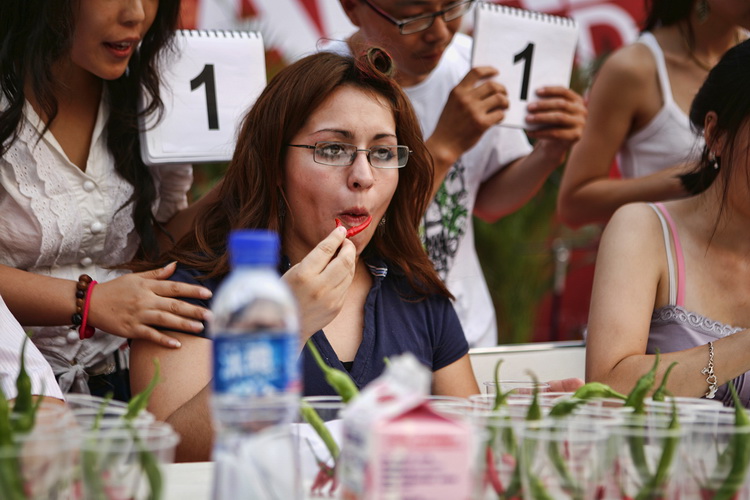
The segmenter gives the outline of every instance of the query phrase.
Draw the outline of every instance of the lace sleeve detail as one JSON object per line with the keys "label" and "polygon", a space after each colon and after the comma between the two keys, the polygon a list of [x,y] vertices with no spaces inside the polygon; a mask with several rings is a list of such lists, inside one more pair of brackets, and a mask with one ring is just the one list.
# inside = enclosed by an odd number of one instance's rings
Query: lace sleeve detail
{"label": "lace sleeve detail", "polygon": [[57,167],[58,163],[49,148],[41,141],[36,144],[28,141],[37,136],[35,129],[27,123],[5,156],[15,174],[18,191],[27,198],[31,211],[41,227],[41,241],[35,266],[55,266],[59,258],[74,253],[80,244],[81,227],[77,215],[77,205],[75,196]]}
{"label": "lace sleeve detail", "polygon": [[736,333],[746,328],[732,326],[706,317],[698,313],[691,312],[679,306],[665,306],[654,311],[652,318],[652,324],[660,323],[663,324],[676,323],[683,324],[694,330],[698,330],[717,338],[722,338]]}

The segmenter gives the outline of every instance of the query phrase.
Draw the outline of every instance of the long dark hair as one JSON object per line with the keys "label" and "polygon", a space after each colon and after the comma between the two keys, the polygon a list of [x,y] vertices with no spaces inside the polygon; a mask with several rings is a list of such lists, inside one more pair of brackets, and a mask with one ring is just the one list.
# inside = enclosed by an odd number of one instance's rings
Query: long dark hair
{"label": "long dark hair", "polygon": [[224,276],[229,270],[226,242],[231,230],[242,228],[266,228],[283,234],[283,225],[293,214],[282,215],[286,210],[283,188],[284,165],[290,140],[304,125],[308,117],[340,86],[349,85],[384,98],[393,112],[399,144],[408,145],[413,152],[406,167],[399,171],[398,185],[386,213],[388,230],[376,232],[362,256],[377,255],[403,272],[414,289],[421,294],[437,293],[451,297],[445,286],[436,273],[420,241],[418,233],[422,217],[430,198],[433,174],[432,159],[423,142],[418,122],[407,97],[391,77],[393,62],[381,49],[371,49],[365,54],[356,58],[325,52],[310,55],[283,69],[268,85],[244,119],[234,155],[223,180],[217,198],[196,220],[194,231],[185,236],[165,258],[175,260],[205,273],[206,277]]}
{"label": "long dark hair", "polygon": [[[649,0],[645,3],[648,8],[648,12],[643,29],[646,31],[653,31],[654,28],[661,26],[668,26],[673,25],[683,20],[689,20],[691,12],[696,0]],[[688,27],[692,35],[692,26]]]}
{"label": "long dark hair", "polygon": [[[706,116],[711,110],[717,114],[717,121],[712,137],[707,138],[701,159],[693,171],[681,176],[681,181],[686,190],[692,194],[697,194],[706,190],[719,178],[723,184],[722,212],[727,194],[732,167],[735,163],[735,157],[742,158],[747,157],[748,151],[735,151],[735,143],[738,135],[743,126],[747,127],[750,120],[750,47],[750,40],[746,40],[727,51],[715,67],[711,70],[692,103],[689,115],[692,127],[696,133],[703,134]],[[724,139],[723,155],[717,158],[718,163],[714,163],[710,157],[711,143],[720,136]],[[750,172],[747,173],[750,186]]]}
{"label": "long dark hair", "polygon": [[[81,0],[1,0],[0,5],[0,88],[7,105],[0,113],[0,155],[4,155],[15,141],[22,119],[25,99],[24,84],[28,83],[43,113],[47,117],[46,130],[57,116],[58,104],[55,95],[58,85],[52,73],[53,64],[70,53],[75,28],[73,24],[74,12]],[[177,26],[179,11],[179,0],[160,0],[155,20],[130,61],[126,73],[118,79],[104,82],[109,95],[110,115],[106,125],[107,145],[114,158],[116,172],[135,188],[132,198],[135,227],[141,242],[141,250],[145,256],[156,256],[158,252],[152,208],[156,195],[154,183],[148,168],[141,159],[138,130],[138,96],[142,91],[147,105],[142,113],[149,114],[161,111],[158,56],[161,51],[169,46]]]}

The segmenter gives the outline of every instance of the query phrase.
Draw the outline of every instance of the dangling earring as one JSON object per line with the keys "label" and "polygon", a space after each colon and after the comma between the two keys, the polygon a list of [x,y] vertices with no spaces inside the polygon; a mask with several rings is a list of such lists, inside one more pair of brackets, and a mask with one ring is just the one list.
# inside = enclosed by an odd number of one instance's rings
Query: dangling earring
{"label": "dangling earring", "polygon": [[386,221],[386,216],[384,215],[380,220],[378,224],[378,227],[385,227]]}
{"label": "dangling earring", "polygon": [[720,170],[720,157],[717,157],[715,153],[711,151],[708,156],[708,164],[710,168],[716,171]]}
{"label": "dangling earring", "polygon": [[709,16],[711,10],[707,0],[698,0],[695,7],[697,16],[699,23],[705,23]]}

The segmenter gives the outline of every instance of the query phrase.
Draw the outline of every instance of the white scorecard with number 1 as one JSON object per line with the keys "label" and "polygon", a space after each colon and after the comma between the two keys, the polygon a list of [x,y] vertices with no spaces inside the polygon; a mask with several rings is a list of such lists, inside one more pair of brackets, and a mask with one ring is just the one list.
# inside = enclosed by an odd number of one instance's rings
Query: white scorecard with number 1
{"label": "white scorecard with number 1", "polygon": [[492,66],[500,72],[495,79],[506,87],[508,93],[509,107],[500,125],[530,129],[534,127],[526,123],[526,106],[536,99],[536,90],[545,86],[558,86],[569,87],[578,36],[578,27],[572,19],[484,2],[479,2],[476,7],[473,40],[472,67],[483,66]]}
{"label": "white scorecard with number 1", "polygon": [[146,123],[141,136],[141,152],[145,164],[225,162],[231,159],[235,146],[238,129],[242,118],[266,85],[265,56],[262,38],[259,33],[217,30],[178,30],[176,38],[176,52],[166,52],[168,59],[164,60],[161,73],[162,89],[161,94],[165,107],[161,120],[157,124],[155,115]]}

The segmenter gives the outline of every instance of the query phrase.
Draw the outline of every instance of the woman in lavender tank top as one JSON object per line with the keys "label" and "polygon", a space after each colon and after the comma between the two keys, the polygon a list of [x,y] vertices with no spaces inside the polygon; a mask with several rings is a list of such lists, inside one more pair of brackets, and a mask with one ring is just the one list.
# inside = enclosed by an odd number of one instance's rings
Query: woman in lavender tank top
{"label": "woman in lavender tank top", "polygon": [[[637,379],[651,367],[656,348],[663,354],[657,381],[672,361],[678,362],[669,380],[668,388],[674,395],[700,397],[709,395],[730,403],[726,383],[733,378],[745,405],[750,407],[750,329],[750,157],[750,41],[745,41],[728,51],[713,69],[693,101],[690,112],[691,125],[705,137],[706,146],[694,171],[681,177],[683,185],[692,197],[655,205],[639,203],[624,206],[615,213],[603,235],[598,257],[590,312],[586,370],[587,380],[602,381],[621,391],[628,392]],[[714,381],[708,368],[710,356],[713,360]]]}

